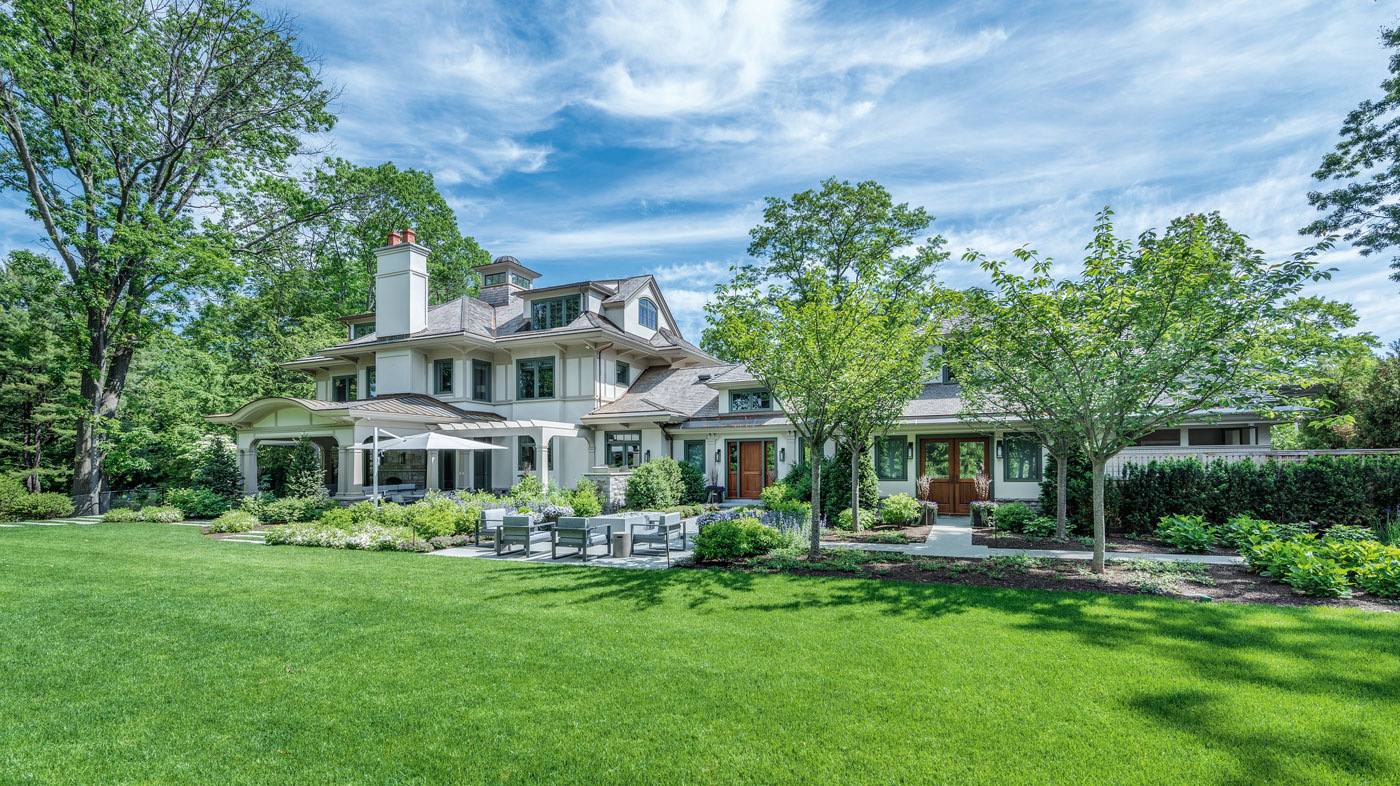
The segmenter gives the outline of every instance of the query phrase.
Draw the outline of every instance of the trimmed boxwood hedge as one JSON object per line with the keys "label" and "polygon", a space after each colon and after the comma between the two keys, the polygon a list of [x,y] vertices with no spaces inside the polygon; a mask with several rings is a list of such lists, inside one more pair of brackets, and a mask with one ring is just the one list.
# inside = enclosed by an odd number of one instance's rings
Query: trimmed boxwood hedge
{"label": "trimmed boxwood hedge", "polygon": [[[1153,461],[1146,464],[1127,464],[1122,479],[1109,479],[1105,485],[1105,509],[1109,530],[1147,533],[1165,516],[1201,516],[1211,524],[1222,524],[1232,517],[1246,514],[1278,522],[1314,521],[1321,529],[1341,524],[1367,527],[1384,518],[1384,510],[1400,508],[1400,455],[1362,455],[1354,456],[1312,456],[1302,462],[1202,461],[1193,458]],[[1067,482],[1069,519],[1076,530],[1086,532],[1092,528],[1090,468],[1087,460],[1071,460]],[[1041,484],[1041,510],[1054,510],[1057,472],[1052,463]]]}

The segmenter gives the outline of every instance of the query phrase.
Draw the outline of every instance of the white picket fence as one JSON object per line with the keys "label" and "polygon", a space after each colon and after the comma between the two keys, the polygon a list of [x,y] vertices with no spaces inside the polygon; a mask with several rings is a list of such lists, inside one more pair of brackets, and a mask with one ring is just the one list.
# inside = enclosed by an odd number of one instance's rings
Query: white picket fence
{"label": "white picket fence", "polygon": [[1298,450],[1278,450],[1266,445],[1242,445],[1237,446],[1185,447],[1178,446],[1129,448],[1109,460],[1105,466],[1106,477],[1122,477],[1125,465],[1130,463],[1145,464],[1155,460],[1195,458],[1206,463],[1221,459],[1228,461],[1250,460],[1260,464],[1270,461],[1301,462],[1312,456],[1400,455],[1400,448],[1384,449]]}

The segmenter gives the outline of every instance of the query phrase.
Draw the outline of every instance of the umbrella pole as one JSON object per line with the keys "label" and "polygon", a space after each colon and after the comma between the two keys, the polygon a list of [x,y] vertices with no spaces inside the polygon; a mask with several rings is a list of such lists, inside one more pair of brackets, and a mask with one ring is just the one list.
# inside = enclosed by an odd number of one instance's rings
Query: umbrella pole
{"label": "umbrella pole", "polygon": [[379,490],[379,427],[375,425],[373,435],[373,490],[374,504],[378,506],[380,497]]}

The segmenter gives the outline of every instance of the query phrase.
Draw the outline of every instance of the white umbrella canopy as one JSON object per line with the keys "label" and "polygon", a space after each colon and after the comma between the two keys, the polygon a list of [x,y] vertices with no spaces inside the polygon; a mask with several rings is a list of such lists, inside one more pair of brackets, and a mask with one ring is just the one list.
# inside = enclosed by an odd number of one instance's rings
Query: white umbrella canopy
{"label": "white umbrella canopy", "polygon": [[[379,440],[377,445],[379,451],[392,450],[505,450],[505,446],[447,435],[439,432],[427,432],[410,436]],[[375,447],[371,442],[356,447],[363,450],[371,450]]]}

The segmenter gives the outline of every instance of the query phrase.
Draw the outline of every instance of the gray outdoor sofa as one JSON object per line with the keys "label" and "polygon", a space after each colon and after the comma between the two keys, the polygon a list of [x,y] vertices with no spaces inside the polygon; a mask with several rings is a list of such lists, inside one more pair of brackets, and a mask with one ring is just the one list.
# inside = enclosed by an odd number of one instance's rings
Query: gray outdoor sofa
{"label": "gray outdoor sofa", "polygon": [[679,513],[646,513],[644,521],[639,523],[634,521],[631,525],[631,552],[635,554],[640,543],[652,552],[664,551],[667,559],[667,566],[670,567],[672,544],[679,538],[681,551],[686,549],[686,534]]}

